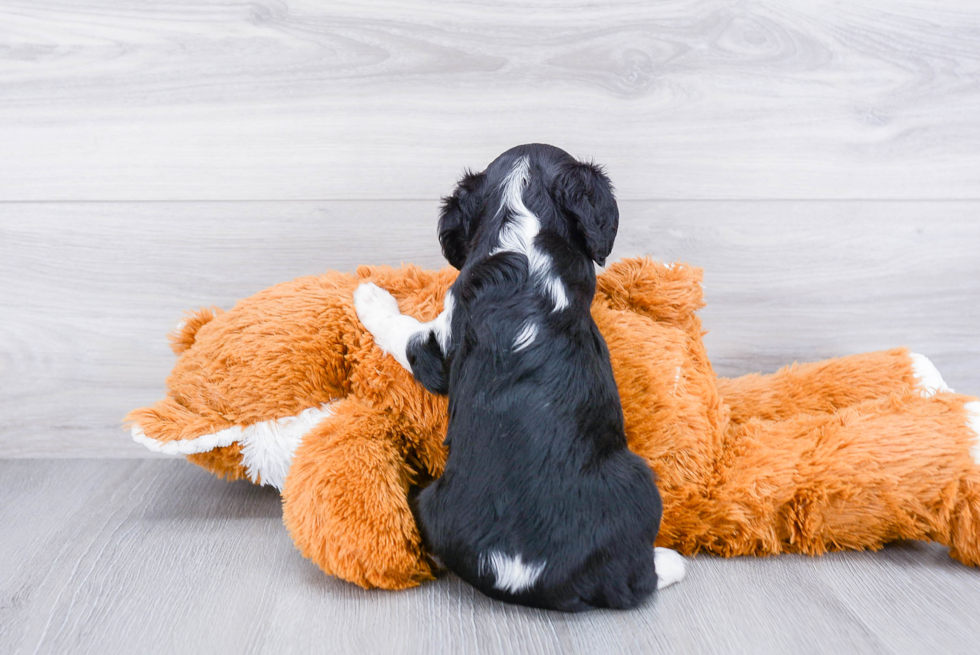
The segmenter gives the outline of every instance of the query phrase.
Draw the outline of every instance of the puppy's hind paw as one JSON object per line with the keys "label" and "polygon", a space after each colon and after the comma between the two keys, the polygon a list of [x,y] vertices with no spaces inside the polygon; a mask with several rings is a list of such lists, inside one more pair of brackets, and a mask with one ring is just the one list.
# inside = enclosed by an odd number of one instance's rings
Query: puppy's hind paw
{"label": "puppy's hind paw", "polygon": [[659,590],[680,581],[685,577],[686,569],[686,562],[685,558],[675,551],[667,548],[657,547],[654,552],[655,566],[656,572],[658,577],[657,588]]}

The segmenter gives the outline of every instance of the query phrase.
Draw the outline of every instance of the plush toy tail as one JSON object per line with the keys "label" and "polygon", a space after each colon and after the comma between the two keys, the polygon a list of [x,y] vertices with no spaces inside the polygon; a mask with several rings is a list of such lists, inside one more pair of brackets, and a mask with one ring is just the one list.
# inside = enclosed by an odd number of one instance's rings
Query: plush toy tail
{"label": "plush toy tail", "polygon": [[198,330],[223,312],[220,308],[210,307],[188,312],[178,325],[176,329],[167,336],[174,354],[181,354],[190,348],[195,342]]}

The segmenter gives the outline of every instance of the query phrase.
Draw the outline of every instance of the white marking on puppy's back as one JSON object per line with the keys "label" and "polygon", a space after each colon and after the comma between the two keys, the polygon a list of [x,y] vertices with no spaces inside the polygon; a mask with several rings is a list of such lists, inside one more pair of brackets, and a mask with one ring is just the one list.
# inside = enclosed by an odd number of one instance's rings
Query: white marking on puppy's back
{"label": "white marking on puppy's back", "polygon": [[528,157],[524,156],[519,159],[504,180],[501,207],[501,211],[506,210],[510,211],[510,219],[503,227],[498,237],[498,244],[491,255],[501,252],[513,252],[524,255],[527,259],[530,275],[535,282],[541,285],[554,304],[554,311],[559,311],[568,306],[569,302],[566,290],[559,276],[551,271],[551,258],[534,246],[534,240],[540,231],[540,219],[526,207],[523,201],[523,192],[528,182],[530,165]]}
{"label": "white marking on puppy's back", "polygon": [[509,556],[499,551],[491,551],[481,555],[479,565],[482,573],[492,572],[495,580],[494,588],[512,593],[518,593],[526,590],[533,586],[545,568],[546,562],[535,564],[523,562],[520,554]]}
{"label": "white marking on puppy's back", "polygon": [[940,392],[952,392],[953,390],[946,384],[937,368],[926,356],[918,353],[909,353],[912,362],[913,376],[916,378],[920,393],[924,397],[930,397]]}
{"label": "white marking on puppy's back", "polygon": [[680,581],[685,577],[686,571],[686,565],[685,558],[675,551],[667,548],[657,547],[654,552],[655,567],[658,578],[657,587],[658,590]]}
{"label": "white marking on puppy's back", "polygon": [[967,415],[967,427],[971,429],[975,434],[971,443],[970,453],[976,464],[980,465],[980,401],[971,401],[964,404],[964,408]]}
{"label": "white marking on puppy's back", "polygon": [[529,320],[525,322],[515,338],[514,343],[514,352],[518,352],[531,345],[534,341],[537,335],[538,331],[537,325]]}

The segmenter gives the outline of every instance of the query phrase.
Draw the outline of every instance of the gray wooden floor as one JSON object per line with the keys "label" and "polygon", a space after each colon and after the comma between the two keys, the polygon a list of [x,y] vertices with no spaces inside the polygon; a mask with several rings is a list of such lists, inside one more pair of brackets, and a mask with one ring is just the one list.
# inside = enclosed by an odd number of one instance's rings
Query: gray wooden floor
{"label": "gray wooden floor", "polygon": [[685,581],[663,591],[641,609],[627,612],[599,611],[575,616],[521,608],[490,601],[452,576],[407,592],[366,591],[327,577],[297,553],[282,526],[278,494],[246,483],[224,483],[181,461],[0,460],[0,653],[387,653],[976,653],[980,637],[980,574],[949,559],[943,548],[910,543],[873,553],[832,554],[821,558],[735,559],[693,558]]}
{"label": "gray wooden floor", "polygon": [[722,375],[773,370],[786,363],[904,345],[930,356],[956,390],[980,396],[980,8],[974,0],[756,0],[604,0],[403,0],[208,0],[0,0],[0,653],[364,652],[980,653],[980,573],[952,562],[941,548],[908,543],[879,552],[753,560],[694,559],[686,580],[636,612],[562,616],[491,603],[452,577],[405,593],[367,592],[324,576],[297,554],[283,530],[276,494],[244,484],[225,484],[181,461],[153,458],[118,428],[127,410],[158,400],[173,359],[164,337],[185,309],[234,301],[287,278],[367,263],[442,266],[434,231],[437,203],[465,166],[478,168],[517,142],[545,141],[605,164],[621,198],[622,228],[613,258],[642,254],[704,267],[708,355]]}

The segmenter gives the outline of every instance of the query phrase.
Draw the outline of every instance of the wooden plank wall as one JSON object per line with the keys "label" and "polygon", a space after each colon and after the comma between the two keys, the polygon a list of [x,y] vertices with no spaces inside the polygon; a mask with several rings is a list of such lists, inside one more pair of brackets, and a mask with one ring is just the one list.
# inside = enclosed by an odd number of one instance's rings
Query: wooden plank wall
{"label": "wooden plank wall", "polygon": [[605,164],[621,197],[622,231],[614,256],[641,254],[688,261],[706,269],[708,351],[722,375],[773,369],[784,363],[906,344],[931,356],[954,388],[980,395],[980,8],[968,0],[767,1],[377,2],[178,0],[170,2],[0,0],[0,456],[140,457],[147,454],[117,428],[127,409],[156,400],[173,359],[163,338],[184,309],[204,305],[230,306],[235,299],[291,277],[366,263],[442,265],[434,233],[437,202],[465,166],[480,168],[501,151],[520,142],[545,141]]}

